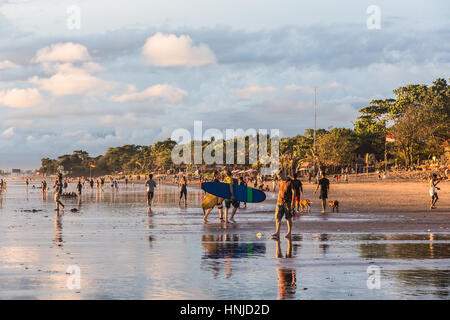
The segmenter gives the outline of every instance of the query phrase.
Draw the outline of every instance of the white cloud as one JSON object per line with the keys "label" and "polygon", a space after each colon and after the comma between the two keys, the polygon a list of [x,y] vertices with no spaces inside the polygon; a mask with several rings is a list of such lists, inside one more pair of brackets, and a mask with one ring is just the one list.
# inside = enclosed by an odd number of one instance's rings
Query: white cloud
{"label": "white cloud", "polygon": [[314,88],[301,86],[302,85],[297,85],[291,84],[293,85],[288,85],[284,87],[284,90],[288,92],[298,91],[305,94],[314,94]]}
{"label": "white cloud", "polygon": [[68,62],[85,61],[90,59],[90,56],[86,47],[79,44],[75,44],[71,42],[65,43],[60,43],[45,47],[39,50],[33,60],[35,62]]}
{"label": "white cloud", "polygon": [[2,132],[0,136],[2,138],[9,139],[13,137],[14,137],[15,133],[15,128],[13,127],[11,127],[7,129]]}
{"label": "white cloud", "polygon": [[270,93],[277,91],[277,89],[273,87],[269,86],[264,87],[254,86],[250,86],[246,88],[236,89],[230,89],[231,93],[241,99],[249,99],[253,97],[253,96],[265,94]]}
{"label": "white cloud", "polygon": [[0,105],[2,105],[13,108],[24,108],[33,106],[41,104],[43,100],[42,96],[37,88],[23,89],[14,88],[12,89],[0,91]]}
{"label": "white cloud", "polygon": [[159,98],[164,100],[168,103],[174,104],[181,103],[188,94],[187,91],[174,87],[168,84],[159,84],[157,85],[151,86],[144,90],[140,92],[136,92],[133,86],[130,86],[130,92],[119,96],[112,97],[112,100],[116,102],[138,102],[153,101]]}
{"label": "white cloud", "polygon": [[59,64],[53,67],[57,72],[49,78],[40,78],[36,76],[29,79],[29,82],[39,85],[42,89],[50,92],[54,95],[60,96],[61,95],[69,95],[87,93],[94,95],[100,95],[109,90],[113,89],[117,85],[112,82],[105,81],[90,74],[90,71],[97,70],[101,67],[96,64],[91,64],[87,66],[83,65],[86,69],[74,67],[71,63],[67,63],[65,64]]}
{"label": "white cloud", "polygon": [[111,115],[107,115],[100,117],[99,122],[100,125],[107,126],[116,126],[120,127],[127,126],[135,126],[140,124],[140,122],[133,113],[129,112],[124,115],[119,117],[118,117]]}
{"label": "white cloud", "polygon": [[331,83],[328,86],[328,88],[345,88],[346,86],[342,84],[335,81]]}
{"label": "white cloud", "polygon": [[12,68],[16,66],[14,63],[8,60],[3,60],[5,61],[0,61],[0,70],[4,70]]}
{"label": "white cloud", "polygon": [[142,49],[142,53],[146,59],[148,63],[157,66],[165,67],[170,66],[198,66],[216,64],[216,58],[214,54],[208,46],[204,44],[194,45],[192,39],[187,35],[182,35],[178,36],[171,34],[156,33],[156,34],[148,38]]}

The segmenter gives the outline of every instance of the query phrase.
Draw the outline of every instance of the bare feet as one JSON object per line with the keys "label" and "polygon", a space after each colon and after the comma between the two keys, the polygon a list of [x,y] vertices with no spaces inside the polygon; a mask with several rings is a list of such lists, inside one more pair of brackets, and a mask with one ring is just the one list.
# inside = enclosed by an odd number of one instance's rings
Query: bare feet
{"label": "bare feet", "polygon": [[290,239],[291,238],[291,234],[289,233],[285,235],[286,240],[287,239]]}
{"label": "bare feet", "polygon": [[279,239],[279,234],[275,233],[274,233],[272,235],[271,233],[271,238],[274,239]]}
{"label": "bare feet", "polygon": [[203,218],[204,223],[207,223],[208,221],[206,217]]}

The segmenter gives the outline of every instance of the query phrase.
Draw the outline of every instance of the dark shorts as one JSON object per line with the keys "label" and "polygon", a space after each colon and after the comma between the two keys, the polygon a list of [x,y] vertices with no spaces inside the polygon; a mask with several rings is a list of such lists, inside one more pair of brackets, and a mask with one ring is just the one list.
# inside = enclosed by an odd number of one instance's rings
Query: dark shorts
{"label": "dark shorts", "polygon": [[188,189],[184,188],[180,190],[180,197],[181,199],[184,195],[185,199],[187,196],[187,190]]}
{"label": "dark shorts", "polygon": [[438,200],[439,199],[438,196],[437,192],[434,192],[433,196],[430,198]]}
{"label": "dark shorts", "polygon": [[328,197],[327,192],[321,192],[319,196],[319,199],[327,199]]}
{"label": "dark shorts", "polygon": [[240,203],[239,202],[239,201],[229,199],[225,199],[225,204],[226,208],[230,208],[231,206],[231,205],[235,208],[239,208]]}
{"label": "dark shorts", "polygon": [[147,191],[147,198],[148,200],[152,200],[153,198],[154,193],[149,191]]}
{"label": "dark shorts", "polygon": [[277,204],[276,210],[275,213],[275,217],[277,220],[281,220],[285,215],[285,219],[291,219],[292,215],[291,213],[291,209],[290,205],[286,204]]}

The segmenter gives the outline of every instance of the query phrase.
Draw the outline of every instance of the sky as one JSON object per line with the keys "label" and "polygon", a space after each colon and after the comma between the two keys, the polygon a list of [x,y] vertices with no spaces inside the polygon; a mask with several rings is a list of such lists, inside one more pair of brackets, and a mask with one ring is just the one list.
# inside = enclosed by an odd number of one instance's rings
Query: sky
{"label": "sky", "polygon": [[[392,89],[411,83],[431,83],[437,78],[450,78],[450,3],[445,0],[425,1],[323,0],[309,1],[287,0],[151,0],[95,0],[28,0],[0,1],[0,170],[15,168],[30,169],[39,167],[41,158],[70,154],[74,150],[84,150],[95,156],[102,154],[109,148],[126,144],[148,145],[171,136],[174,129],[183,128],[193,130],[194,121],[203,121],[203,129],[280,129],[282,136],[293,136],[313,127],[313,88],[317,86],[318,128],[352,127],[359,110],[373,99],[393,97]],[[371,9],[375,4],[379,11]]]}

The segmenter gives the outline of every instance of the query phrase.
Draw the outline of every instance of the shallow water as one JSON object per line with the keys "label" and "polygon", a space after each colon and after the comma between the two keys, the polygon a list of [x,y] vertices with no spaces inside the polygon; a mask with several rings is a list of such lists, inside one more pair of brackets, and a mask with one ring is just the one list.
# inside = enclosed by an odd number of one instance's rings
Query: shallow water
{"label": "shallow water", "polygon": [[[177,206],[177,188],[161,185],[155,195],[152,213],[147,213],[144,185],[121,187],[119,192],[112,192],[107,185],[103,193],[86,189],[80,205],[75,199],[62,200],[67,205],[63,213],[55,215],[52,192],[43,200],[39,189],[25,188],[22,184],[10,182],[0,204],[0,299],[284,299],[448,299],[450,278],[450,233],[416,234],[393,234],[295,233],[290,242],[285,239],[278,242],[268,239],[270,230],[260,222],[273,222],[273,213],[255,213],[255,211],[273,211],[273,203],[249,204],[247,210],[240,210],[236,217],[238,223],[225,229],[217,221],[217,213],[211,214],[210,224],[204,225],[199,207],[202,196],[201,191],[189,188],[187,208]],[[368,267],[380,269],[379,289],[369,289],[367,282],[369,278]],[[80,267],[80,288],[68,289],[67,282],[71,283],[70,266]],[[313,211],[313,215],[301,219],[324,219]],[[34,213],[25,211],[31,209],[43,210]],[[71,212],[70,208],[77,208],[80,212]],[[347,219],[362,219],[352,215]],[[68,191],[75,190],[72,184]]]}

